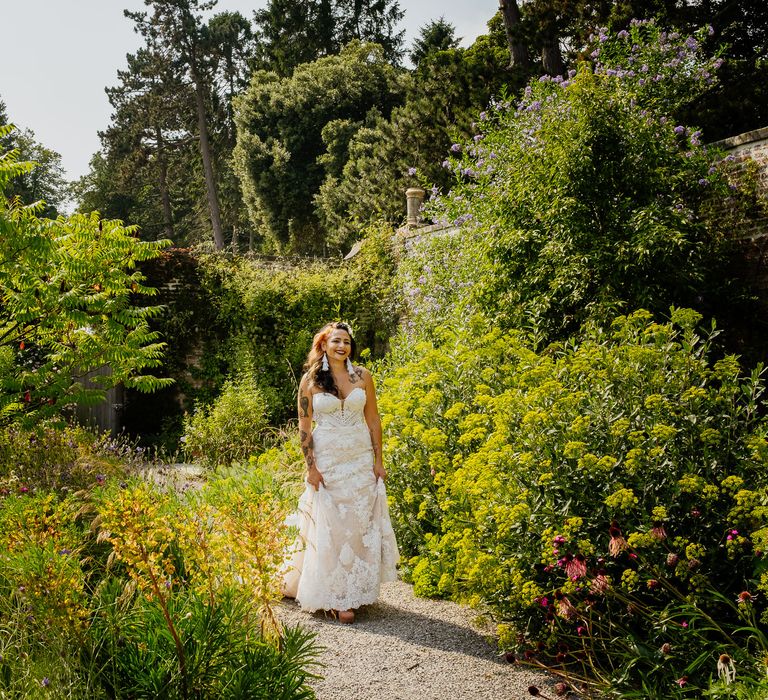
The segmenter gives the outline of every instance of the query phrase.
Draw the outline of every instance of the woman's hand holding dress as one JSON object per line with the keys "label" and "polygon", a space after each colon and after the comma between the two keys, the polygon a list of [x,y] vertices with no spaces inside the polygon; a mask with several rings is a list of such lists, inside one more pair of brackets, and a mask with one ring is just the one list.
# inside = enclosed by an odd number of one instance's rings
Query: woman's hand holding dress
{"label": "woman's hand holding dress", "polygon": [[325,487],[323,476],[316,467],[312,466],[308,469],[306,480],[317,492],[321,483]]}

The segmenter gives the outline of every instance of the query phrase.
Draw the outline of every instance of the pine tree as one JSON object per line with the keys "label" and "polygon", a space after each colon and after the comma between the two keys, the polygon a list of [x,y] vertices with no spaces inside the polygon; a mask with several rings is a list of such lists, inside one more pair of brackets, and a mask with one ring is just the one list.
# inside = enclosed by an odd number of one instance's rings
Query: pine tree
{"label": "pine tree", "polygon": [[443,16],[437,20],[433,20],[420,28],[419,35],[414,41],[409,56],[413,64],[417,66],[423,58],[435,52],[448,50],[456,48],[460,45],[461,38],[455,36],[455,26],[446,21]]}
{"label": "pine tree", "polygon": [[143,35],[151,45],[155,45],[173,62],[188,81],[192,91],[197,123],[197,135],[203,168],[209,213],[213,232],[214,244],[217,250],[224,249],[224,236],[209,128],[209,98],[213,76],[214,65],[209,55],[209,31],[203,20],[202,13],[215,7],[216,0],[145,0],[145,4],[153,8],[151,17],[145,12],[125,12],[126,16],[134,20],[136,31]]}

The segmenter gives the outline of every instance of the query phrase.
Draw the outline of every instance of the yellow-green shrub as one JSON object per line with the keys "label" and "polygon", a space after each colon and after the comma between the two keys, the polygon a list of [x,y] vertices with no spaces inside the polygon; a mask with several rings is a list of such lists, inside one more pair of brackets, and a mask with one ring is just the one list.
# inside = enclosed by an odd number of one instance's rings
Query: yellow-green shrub
{"label": "yellow-green shrub", "polygon": [[[655,323],[647,311],[616,319],[610,331],[593,330],[582,340],[533,352],[520,334],[475,329],[460,334],[443,331],[440,346],[399,344],[382,385],[381,408],[384,415],[392,513],[417,593],[447,596],[486,604],[499,620],[516,626],[526,648],[541,643],[556,658],[558,641],[581,649],[606,677],[628,664],[625,681],[644,674],[662,684],[692,661],[698,673],[714,672],[715,657],[699,654],[720,644],[746,663],[747,654],[718,633],[694,626],[692,606],[722,623],[739,615],[735,597],[744,590],[757,595],[743,624],[764,613],[768,576],[755,580],[766,569],[764,545],[768,511],[766,423],[759,417],[760,376],[742,377],[736,358],[708,359],[709,344],[697,334],[698,313],[673,309],[671,323]],[[675,645],[677,662],[659,670],[653,653],[643,662],[617,648],[609,654],[603,644],[625,630],[635,648],[658,649],[666,640]],[[634,606],[649,613],[629,620],[626,594],[618,594],[622,581],[634,597]],[[684,609],[692,624],[686,637],[671,623]],[[609,625],[603,640],[596,618]],[[577,656],[568,655],[561,663],[577,663]]]}

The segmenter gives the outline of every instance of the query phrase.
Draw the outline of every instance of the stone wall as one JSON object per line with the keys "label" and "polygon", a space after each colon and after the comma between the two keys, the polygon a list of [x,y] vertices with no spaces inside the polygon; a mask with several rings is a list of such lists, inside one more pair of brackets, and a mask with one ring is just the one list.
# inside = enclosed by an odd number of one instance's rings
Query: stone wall
{"label": "stone wall", "polygon": [[768,199],[768,127],[748,132],[717,142],[713,145],[724,149],[729,155],[732,160],[732,167],[737,177],[742,177],[748,174],[755,179],[757,195],[763,199],[762,206],[756,206],[755,210],[737,233],[738,237],[750,239],[768,235],[768,210],[764,204]]}
{"label": "stone wall", "polygon": [[[746,282],[748,287],[757,297],[762,310],[768,314],[768,126],[729,138],[713,144],[725,150],[732,158],[732,165],[736,178],[747,176],[752,178],[755,185],[755,199],[748,216],[739,222],[734,234],[739,241],[742,254],[736,274]],[[766,318],[754,319],[759,324],[766,325]]]}

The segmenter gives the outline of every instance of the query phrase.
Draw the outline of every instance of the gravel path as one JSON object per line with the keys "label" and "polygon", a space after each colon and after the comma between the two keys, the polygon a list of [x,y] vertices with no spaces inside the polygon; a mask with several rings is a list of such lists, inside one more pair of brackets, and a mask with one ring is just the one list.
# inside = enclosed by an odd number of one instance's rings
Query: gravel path
{"label": "gravel path", "polygon": [[299,624],[317,633],[317,640],[325,649],[321,657],[324,678],[312,683],[319,700],[514,700],[530,697],[528,687],[536,684],[549,696],[554,681],[543,673],[510,665],[499,657],[491,642],[470,622],[477,616],[471,610],[451,602],[415,598],[410,585],[398,582],[383,585],[379,601],[358,611],[354,625],[342,625],[321,612],[310,615],[301,611],[295,602],[286,600],[278,607],[278,614],[285,625]]}

